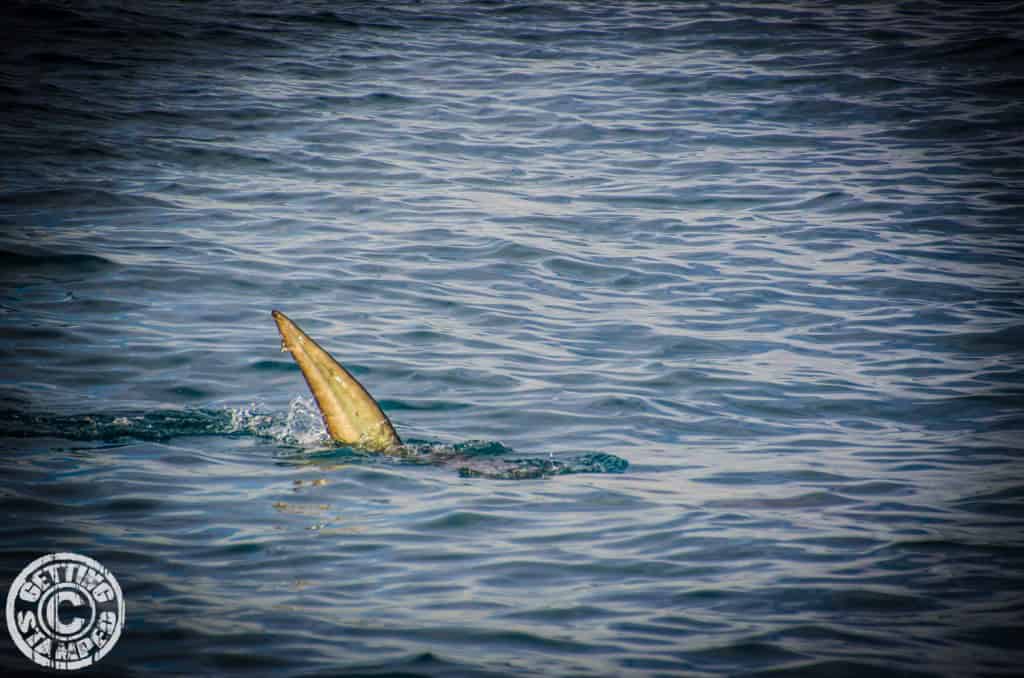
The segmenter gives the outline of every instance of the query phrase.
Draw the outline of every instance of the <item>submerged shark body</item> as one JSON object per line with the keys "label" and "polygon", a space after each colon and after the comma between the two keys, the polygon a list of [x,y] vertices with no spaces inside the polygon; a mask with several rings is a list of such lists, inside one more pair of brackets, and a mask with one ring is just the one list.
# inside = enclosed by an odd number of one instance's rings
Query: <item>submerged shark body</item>
{"label": "submerged shark body", "polygon": [[400,453],[402,443],[390,421],[373,398],[356,378],[284,314],[274,309],[272,313],[282,339],[282,351],[289,351],[300,369],[317,403],[329,435],[338,442],[379,452]]}

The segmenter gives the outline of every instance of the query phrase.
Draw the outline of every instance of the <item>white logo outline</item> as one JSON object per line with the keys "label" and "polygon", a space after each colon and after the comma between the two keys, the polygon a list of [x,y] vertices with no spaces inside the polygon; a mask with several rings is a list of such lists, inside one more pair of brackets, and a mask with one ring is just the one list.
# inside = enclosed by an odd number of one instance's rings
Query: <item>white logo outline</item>
{"label": "white logo outline", "polygon": [[[120,586],[112,572],[93,559],[76,553],[62,552],[48,554],[37,558],[24,568],[10,585],[6,605],[6,623],[12,640],[25,656],[44,668],[72,671],[88,667],[100,661],[117,643],[125,624],[125,602]],[[73,615],[68,622],[62,618],[61,608]]]}

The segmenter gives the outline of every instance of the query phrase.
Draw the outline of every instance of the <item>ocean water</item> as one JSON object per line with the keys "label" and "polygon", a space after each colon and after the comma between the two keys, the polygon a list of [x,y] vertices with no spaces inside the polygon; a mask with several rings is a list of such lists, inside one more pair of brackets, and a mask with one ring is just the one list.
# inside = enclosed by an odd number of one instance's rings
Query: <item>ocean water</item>
{"label": "ocean water", "polygon": [[[326,2],[98,2],[5,3],[0,83],[0,590],[37,556],[63,550],[95,557],[119,578],[128,619],[120,642],[91,675],[458,676],[917,676],[1020,675],[1024,658],[1024,7],[1018,3]],[[284,310],[364,381],[418,456],[403,461],[330,445],[298,369],[280,348],[270,309]],[[0,633],[0,672],[12,676],[34,668]]]}

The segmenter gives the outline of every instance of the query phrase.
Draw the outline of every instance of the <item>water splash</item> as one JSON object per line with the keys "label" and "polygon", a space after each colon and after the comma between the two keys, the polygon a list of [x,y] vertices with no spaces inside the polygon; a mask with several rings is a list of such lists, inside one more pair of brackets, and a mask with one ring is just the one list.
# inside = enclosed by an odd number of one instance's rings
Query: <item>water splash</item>
{"label": "water splash", "polygon": [[297,396],[290,401],[288,411],[283,415],[266,412],[262,405],[255,403],[242,407],[229,409],[230,419],[230,428],[227,433],[245,433],[265,438],[270,438],[284,445],[306,448],[329,446],[333,444],[326,430],[319,412],[312,398]]}

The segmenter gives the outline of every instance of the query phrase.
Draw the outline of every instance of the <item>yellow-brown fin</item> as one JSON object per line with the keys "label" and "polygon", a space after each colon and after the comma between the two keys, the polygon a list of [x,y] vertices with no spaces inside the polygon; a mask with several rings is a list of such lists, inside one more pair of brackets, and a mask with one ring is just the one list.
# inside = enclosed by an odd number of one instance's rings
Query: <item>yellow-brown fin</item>
{"label": "yellow-brown fin", "polygon": [[356,378],[284,314],[274,309],[272,314],[282,338],[282,350],[289,351],[300,368],[320,410],[329,435],[336,441],[376,451],[397,452],[402,443],[390,421],[373,398]]}

